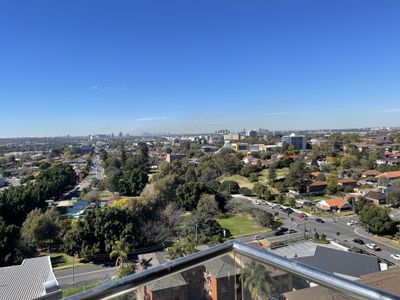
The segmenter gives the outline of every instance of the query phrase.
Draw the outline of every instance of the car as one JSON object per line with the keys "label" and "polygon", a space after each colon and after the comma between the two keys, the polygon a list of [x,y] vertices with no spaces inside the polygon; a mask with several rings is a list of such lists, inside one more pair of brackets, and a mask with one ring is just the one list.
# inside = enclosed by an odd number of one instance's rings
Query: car
{"label": "car", "polygon": [[284,232],[278,230],[276,231],[275,231],[274,235],[277,236],[285,235],[284,234]]}
{"label": "car", "polygon": [[347,222],[348,227],[349,226],[355,225],[359,222],[351,220]]}
{"label": "car", "polygon": [[296,230],[292,229],[291,228],[288,232],[288,234],[292,234],[298,232]]}
{"label": "car", "polygon": [[391,254],[390,257],[396,259],[396,260],[400,260],[400,254]]}
{"label": "car", "polygon": [[316,218],[315,221],[319,223],[325,223],[324,220],[323,220],[320,218]]}
{"label": "car", "polygon": [[262,237],[258,235],[255,235],[253,238],[253,240],[256,240],[254,241],[262,239]]}
{"label": "car", "polygon": [[365,244],[363,240],[358,238],[355,238],[353,241],[353,242],[361,245]]}
{"label": "car", "polygon": [[356,247],[352,247],[348,250],[351,252],[358,253],[358,254],[362,254],[364,252],[362,250]]}
{"label": "car", "polygon": [[284,232],[287,232],[288,230],[289,229],[285,227],[281,227],[277,230]]}
{"label": "car", "polygon": [[369,248],[369,249],[377,251],[381,250],[380,247],[373,243],[369,243],[371,244],[366,244],[367,248]]}
{"label": "car", "polygon": [[305,214],[303,213],[299,215],[298,218],[304,220],[302,219],[306,219],[308,216]]}

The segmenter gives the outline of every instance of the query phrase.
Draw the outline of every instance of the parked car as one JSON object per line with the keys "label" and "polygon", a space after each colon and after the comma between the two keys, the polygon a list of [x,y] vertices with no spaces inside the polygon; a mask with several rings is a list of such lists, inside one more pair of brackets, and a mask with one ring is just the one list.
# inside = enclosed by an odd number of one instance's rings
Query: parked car
{"label": "parked car", "polygon": [[276,231],[275,231],[274,235],[277,236],[285,235],[284,234],[284,232],[278,230]]}
{"label": "parked car", "polygon": [[352,241],[355,241],[353,242],[361,245],[365,244],[363,240],[358,238],[356,238]]}
{"label": "parked car", "polygon": [[358,254],[362,254],[364,252],[362,250],[356,247],[352,247],[348,250],[351,252],[358,253]]}
{"label": "parked car", "polygon": [[369,249],[377,251],[381,250],[380,247],[373,243],[369,243],[371,244],[366,244],[367,248],[369,248]]}
{"label": "parked car", "polygon": [[262,237],[258,235],[255,235],[253,238],[253,240],[258,240],[262,239]]}
{"label": "parked car", "polygon": [[299,215],[298,218],[303,220],[304,219],[308,217],[306,214],[303,213]]}
{"label": "parked car", "polygon": [[352,220],[351,220],[347,222],[348,227],[349,226],[355,225],[359,222]]}
{"label": "parked car", "polygon": [[315,221],[319,223],[325,223],[324,220],[323,220],[320,218],[316,218]]}
{"label": "parked car", "polygon": [[292,229],[291,228],[288,232],[288,234],[292,234],[298,232],[296,230]]}
{"label": "parked car", "polygon": [[400,254],[391,254],[390,256],[395,259],[398,260],[400,260]]}
{"label": "parked car", "polygon": [[277,230],[284,232],[287,232],[288,230],[289,229],[285,227],[281,227]]}

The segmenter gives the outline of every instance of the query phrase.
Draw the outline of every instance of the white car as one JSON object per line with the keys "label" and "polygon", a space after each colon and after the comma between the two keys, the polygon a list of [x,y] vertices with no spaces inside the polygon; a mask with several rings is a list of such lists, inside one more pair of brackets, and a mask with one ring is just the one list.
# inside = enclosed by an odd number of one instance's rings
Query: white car
{"label": "white car", "polygon": [[397,260],[400,260],[400,254],[391,254],[391,256],[390,254],[391,258],[393,258]]}
{"label": "white car", "polygon": [[367,248],[369,248],[369,249],[377,251],[380,250],[380,247],[375,244],[371,243],[370,244],[366,244]]}
{"label": "white car", "polygon": [[352,221],[348,221],[347,224],[349,226],[355,225],[359,222],[355,221],[351,220]]}

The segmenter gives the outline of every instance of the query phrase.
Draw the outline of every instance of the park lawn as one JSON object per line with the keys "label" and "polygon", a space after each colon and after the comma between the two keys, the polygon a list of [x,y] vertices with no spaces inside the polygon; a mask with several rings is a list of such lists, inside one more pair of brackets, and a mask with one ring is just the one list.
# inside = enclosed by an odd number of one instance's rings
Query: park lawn
{"label": "park lawn", "polygon": [[64,288],[62,291],[62,296],[63,298],[71,296],[76,294],[90,289],[98,286],[102,284],[103,283],[98,282],[96,283],[95,283],[83,286],[67,289]]}
{"label": "park lawn", "polygon": [[107,190],[104,190],[100,192],[99,197],[102,200],[106,200],[110,197],[113,196],[112,192],[111,192]]}
{"label": "park lawn", "polygon": [[[61,253],[54,252],[56,253],[43,253],[41,254],[50,256],[51,262],[52,262],[53,270],[60,270],[73,268],[73,257],[68,255],[65,253]],[[75,258],[75,262],[74,263],[76,268],[90,265],[91,264],[85,263],[80,263],[78,258]]]}
{"label": "park lawn", "polygon": [[[269,182],[269,169],[265,169],[260,172],[260,174],[259,181],[264,182]],[[277,178],[277,179],[281,179],[285,177],[289,171],[289,168],[285,167],[287,168],[278,169],[276,170]]]}
{"label": "park lawn", "polygon": [[285,167],[286,168],[278,169],[276,170],[277,174],[277,179],[281,179],[285,177],[288,173],[289,172],[289,168]]}
{"label": "park lawn", "polygon": [[232,175],[228,176],[224,175],[219,178],[220,182],[223,182],[228,180],[232,180],[237,182],[241,188],[245,188],[244,187],[251,189],[254,187],[254,183],[250,182],[249,179],[243,176],[239,175]]}
{"label": "park lawn", "polygon": [[247,215],[230,216],[226,216],[218,219],[218,223],[220,224],[222,228],[229,230],[231,236],[245,235],[257,233],[263,231],[268,231],[268,229],[264,228],[256,223],[251,216],[246,214]]}

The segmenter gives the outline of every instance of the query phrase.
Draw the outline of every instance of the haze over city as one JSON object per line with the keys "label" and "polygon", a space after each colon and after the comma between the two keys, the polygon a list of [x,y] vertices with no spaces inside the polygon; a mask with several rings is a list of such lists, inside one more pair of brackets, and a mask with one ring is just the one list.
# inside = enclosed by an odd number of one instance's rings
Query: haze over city
{"label": "haze over city", "polygon": [[76,135],[118,132],[137,134],[144,132],[164,132],[187,133],[212,132],[216,128],[229,128],[236,131],[245,128],[267,128],[273,130],[364,127],[373,126],[400,126],[400,101],[399,80],[400,76],[399,1],[374,1],[252,1],[248,4],[241,1],[111,1],[107,0],[63,1],[40,0],[36,1],[1,1],[0,6],[0,34],[1,38],[0,73],[0,91],[1,119],[8,129],[0,128],[0,137]]}

